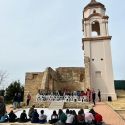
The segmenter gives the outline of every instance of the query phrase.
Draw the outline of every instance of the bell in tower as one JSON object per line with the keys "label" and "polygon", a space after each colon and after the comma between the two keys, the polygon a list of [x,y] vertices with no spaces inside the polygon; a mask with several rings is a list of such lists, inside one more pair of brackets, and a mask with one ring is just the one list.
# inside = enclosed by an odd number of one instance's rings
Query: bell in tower
{"label": "bell in tower", "polygon": [[116,95],[114,85],[113,70],[112,65],[111,46],[111,38],[113,38],[109,35],[108,28],[108,21],[109,17],[105,14],[106,10],[105,6],[101,3],[96,1],[97,0],[91,0],[91,2],[86,6],[85,7],[83,11],[83,22],[82,20],[83,26],[83,31],[84,33],[83,42],[85,69],[85,74],[86,80],[85,78],[86,83],[85,84],[86,88],[93,88],[96,90],[100,89],[102,92],[102,98],[105,100],[107,100],[109,96],[110,97],[114,100],[116,100]]}

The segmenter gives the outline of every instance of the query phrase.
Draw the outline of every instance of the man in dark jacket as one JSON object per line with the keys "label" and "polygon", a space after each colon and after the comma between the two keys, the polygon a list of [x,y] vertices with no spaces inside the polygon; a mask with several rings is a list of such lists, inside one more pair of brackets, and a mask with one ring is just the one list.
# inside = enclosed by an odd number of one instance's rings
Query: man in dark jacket
{"label": "man in dark jacket", "polygon": [[13,108],[16,109],[18,105],[18,96],[16,92],[13,98]]}
{"label": "man in dark jacket", "polygon": [[14,113],[12,109],[8,115],[10,117],[8,118],[9,122],[16,122],[17,121],[17,117],[15,113]]}
{"label": "man in dark jacket", "polygon": [[101,102],[101,92],[98,88],[98,94],[99,102]]}

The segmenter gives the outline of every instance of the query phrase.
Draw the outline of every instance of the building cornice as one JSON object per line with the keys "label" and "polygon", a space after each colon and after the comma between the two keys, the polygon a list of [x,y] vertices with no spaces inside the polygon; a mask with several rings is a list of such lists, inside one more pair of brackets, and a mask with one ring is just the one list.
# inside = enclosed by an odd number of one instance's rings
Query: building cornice
{"label": "building cornice", "polygon": [[95,13],[91,14],[88,18],[84,18],[84,21],[86,21],[90,20],[91,17],[99,16],[100,17],[103,19],[107,19],[107,21],[109,17],[107,16],[102,16],[102,15],[98,13]]}
{"label": "building cornice", "polygon": [[112,36],[103,36],[101,37],[95,37],[83,38],[82,41],[83,42],[95,41],[104,40],[111,40]]}

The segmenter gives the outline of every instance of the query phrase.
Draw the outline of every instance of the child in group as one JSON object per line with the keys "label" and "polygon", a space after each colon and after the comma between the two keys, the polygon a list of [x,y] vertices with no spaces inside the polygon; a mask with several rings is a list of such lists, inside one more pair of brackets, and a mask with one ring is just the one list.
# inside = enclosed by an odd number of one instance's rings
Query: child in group
{"label": "child in group", "polygon": [[88,112],[92,113],[95,119],[95,121],[96,125],[102,125],[103,120],[102,115],[94,111],[94,109],[90,109],[90,111]]}
{"label": "child in group", "polygon": [[15,113],[13,111],[12,109],[8,115],[9,115],[8,121],[9,119],[9,122],[16,122],[17,121],[17,117]]}
{"label": "child in group", "polygon": [[28,115],[30,119],[32,118],[32,114],[34,111],[35,105],[31,105],[33,106],[29,109]]}
{"label": "child in group", "polygon": [[51,124],[56,123],[58,120],[58,116],[55,110],[54,110],[52,115],[51,116],[51,120],[48,122]]}
{"label": "child in group", "polygon": [[28,121],[26,111],[24,109],[20,116],[19,122],[27,122]]}
{"label": "child in group", "polygon": [[78,111],[77,120],[77,125],[85,125],[85,114],[84,116],[82,110],[80,110]]}
{"label": "child in group", "polygon": [[1,123],[3,123],[8,121],[8,117],[7,112],[2,116],[1,115],[0,122]]}
{"label": "child in group", "polygon": [[41,114],[39,116],[39,122],[42,123],[46,123],[47,121],[47,117],[44,113],[44,110],[41,110]]}
{"label": "child in group", "polygon": [[33,111],[31,118],[31,123],[39,123],[39,115],[36,109],[34,109],[34,113]]}

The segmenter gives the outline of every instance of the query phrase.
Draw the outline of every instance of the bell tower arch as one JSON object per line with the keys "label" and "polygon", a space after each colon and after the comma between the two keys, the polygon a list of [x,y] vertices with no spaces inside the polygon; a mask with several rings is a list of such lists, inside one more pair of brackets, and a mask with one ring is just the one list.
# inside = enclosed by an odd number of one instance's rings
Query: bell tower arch
{"label": "bell tower arch", "polygon": [[111,44],[110,46],[112,36],[109,35],[108,28],[108,21],[109,17],[105,14],[106,10],[105,6],[101,3],[96,1],[97,0],[91,0],[91,2],[86,6],[85,7],[83,11],[83,22],[82,20],[84,37],[83,40],[83,45],[85,64],[85,77],[86,82],[85,86],[88,87],[96,89],[94,90],[100,89],[102,92],[102,98],[106,100],[109,97],[107,96],[111,96],[114,100],[116,99],[116,95],[114,87],[114,83],[113,72],[112,63],[111,48]]}

